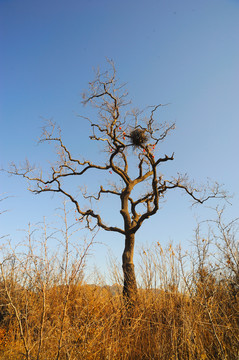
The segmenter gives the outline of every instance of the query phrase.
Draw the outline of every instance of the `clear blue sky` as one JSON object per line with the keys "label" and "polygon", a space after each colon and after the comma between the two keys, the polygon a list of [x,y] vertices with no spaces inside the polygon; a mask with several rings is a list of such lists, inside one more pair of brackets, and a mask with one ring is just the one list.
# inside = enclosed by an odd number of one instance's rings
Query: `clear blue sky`
{"label": "clear blue sky", "polygon": [[[94,75],[93,68],[99,66],[104,70],[107,56],[115,61],[119,77],[127,86],[134,108],[160,103],[171,103],[160,114],[162,120],[176,121],[176,129],[165,144],[163,151],[175,152],[175,161],[167,167],[167,173],[186,172],[200,184],[209,178],[225,184],[225,188],[235,195],[228,210],[228,217],[237,217],[239,212],[239,169],[238,165],[239,103],[239,0],[124,0],[120,1],[108,0],[40,0],[0,0],[0,75],[1,79],[0,97],[1,101],[0,166],[6,168],[11,161],[18,163],[26,158],[46,169],[48,160],[54,160],[54,152],[45,145],[37,146],[36,142],[41,132],[42,118],[53,118],[62,128],[63,137],[77,155],[83,153],[92,159],[99,148],[88,144],[88,126],[77,118],[74,114],[87,113],[88,109],[82,108],[80,95]],[[15,230],[26,228],[28,223],[35,223],[42,220],[43,216],[54,222],[54,214],[61,201],[48,194],[35,196],[27,192],[27,184],[21,179],[0,174],[0,193],[14,197],[0,203],[1,208],[10,210],[1,216],[1,235],[10,234],[15,243],[24,235]],[[165,245],[170,241],[186,243],[192,237],[196,217],[204,218],[212,215],[206,207],[190,208],[189,198],[173,192],[161,209],[138,233],[138,243],[158,241]],[[98,245],[94,262],[103,269],[108,245],[120,261],[124,239],[117,235],[101,232],[98,239],[107,245]],[[108,221],[114,221],[108,212]]]}

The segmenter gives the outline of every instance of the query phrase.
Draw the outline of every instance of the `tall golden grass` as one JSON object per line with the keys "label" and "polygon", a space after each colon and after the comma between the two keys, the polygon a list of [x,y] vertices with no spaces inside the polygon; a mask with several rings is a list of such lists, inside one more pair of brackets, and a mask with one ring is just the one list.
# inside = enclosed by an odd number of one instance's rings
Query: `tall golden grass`
{"label": "tall golden grass", "polygon": [[128,309],[124,304],[121,293],[122,288],[120,271],[116,265],[111,263],[113,285],[96,284],[92,285],[85,283],[83,275],[85,261],[91,242],[80,248],[76,246],[71,247],[69,234],[67,229],[62,251],[49,257],[48,239],[47,233],[38,246],[32,239],[32,234],[30,230],[26,247],[21,246],[21,251],[6,245],[1,251],[5,251],[1,261],[0,304],[0,359],[18,360],[23,359],[63,359],[75,360],[84,359],[181,359],[222,359],[235,360],[239,358],[239,274],[238,243],[236,239],[235,222],[224,225],[221,212],[215,223],[218,233],[214,230],[206,237],[201,236],[200,228],[197,229],[191,253],[184,252],[180,247],[169,246],[164,248],[157,242],[149,248],[139,249],[140,259],[138,263],[138,281],[139,287],[137,303],[134,309]]}

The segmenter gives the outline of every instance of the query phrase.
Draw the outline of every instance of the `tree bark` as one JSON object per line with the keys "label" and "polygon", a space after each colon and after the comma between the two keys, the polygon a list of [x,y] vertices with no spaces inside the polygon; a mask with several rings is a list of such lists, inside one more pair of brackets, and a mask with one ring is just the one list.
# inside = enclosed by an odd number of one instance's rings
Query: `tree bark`
{"label": "tree bark", "polygon": [[136,300],[137,296],[137,288],[136,279],[133,260],[134,251],[135,235],[133,234],[126,234],[125,241],[125,247],[122,258],[122,264],[124,277],[123,296],[125,300],[127,303],[132,305]]}

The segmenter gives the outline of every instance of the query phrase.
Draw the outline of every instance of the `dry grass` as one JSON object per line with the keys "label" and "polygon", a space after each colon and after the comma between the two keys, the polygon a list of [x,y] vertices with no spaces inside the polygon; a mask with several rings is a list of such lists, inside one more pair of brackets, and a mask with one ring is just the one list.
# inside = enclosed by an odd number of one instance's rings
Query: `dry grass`
{"label": "dry grass", "polygon": [[[90,359],[184,359],[239,359],[239,311],[238,302],[239,298],[237,273],[238,269],[238,246],[231,228],[223,242],[223,236],[219,244],[219,236],[205,239],[197,231],[193,255],[182,254],[181,248],[174,249],[171,245],[164,250],[159,243],[149,249],[142,249],[138,272],[141,285],[138,296],[138,304],[134,310],[125,309],[120,292],[121,283],[115,284],[114,287],[85,284],[82,278],[83,265],[86,254],[85,250],[78,251],[74,261],[70,261],[68,250],[69,246],[68,239],[64,247],[64,255],[60,260],[55,256],[49,259],[46,252],[36,253],[30,241],[27,253],[19,255],[9,248],[1,264],[0,303],[0,359],[45,359]],[[232,256],[228,261],[228,250]],[[115,277],[119,278],[115,267]]]}

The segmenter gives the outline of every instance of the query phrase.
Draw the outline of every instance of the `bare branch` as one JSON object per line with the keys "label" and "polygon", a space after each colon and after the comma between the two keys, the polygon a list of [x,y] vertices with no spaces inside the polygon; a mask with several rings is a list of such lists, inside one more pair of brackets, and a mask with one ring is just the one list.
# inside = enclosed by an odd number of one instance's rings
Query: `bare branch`
{"label": "bare branch", "polygon": [[[174,181],[167,181],[168,185],[167,184],[167,189],[173,189],[178,188],[183,189],[194,201],[193,205],[194,204],[198,203],[202,204],[210,199],[222,199],[227,200],[228,196],[224,189],[223,190],[219,184],[216,181],[212,187],[207,186],[200,190],[197,188],[193,187],[193,185],[188,182],[187,176],[179,176],[178,178],[173,180]],[[197,194],[201,196],[199,196],[195,195]]]}

